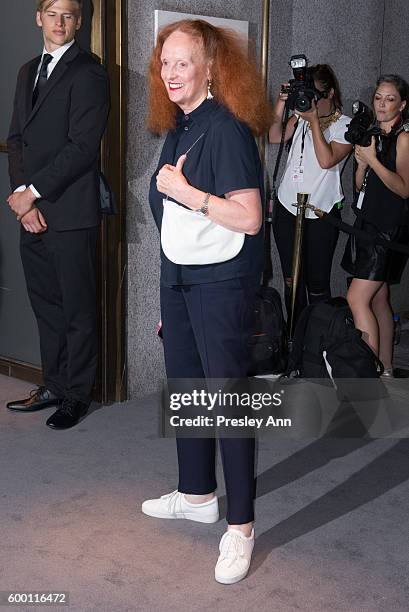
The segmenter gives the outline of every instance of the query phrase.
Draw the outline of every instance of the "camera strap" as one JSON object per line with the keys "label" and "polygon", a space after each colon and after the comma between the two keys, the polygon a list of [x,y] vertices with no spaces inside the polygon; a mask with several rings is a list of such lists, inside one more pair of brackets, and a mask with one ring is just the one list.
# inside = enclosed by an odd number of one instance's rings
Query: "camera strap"
{"label": "camera strap", "polygon": [[278,204],[279,206],[277,192],[277,178],[285,142],[285,133],[289,115],[289,106],[288,101],[286,101],[284,113],[280,143],[273,174],[272,181],[272,187],[269,198],[266,204],[264,222],[264,237],[265,259],[265,267],[263,272],[262,281],[262,286],[268,286],[269,281],[273,275],[272,253],[271,242],[271,232],[275,217]]}
{"label": "camera strap", "polygon": [[345,159],[340,172],[340,179],[342,179],[343,174],[347,164],[353,153],[353,149],[352,149]]}
{"label": "camera strap", "polygon": [[284,117],[283,119],[281,136],[279,148],[277,156],[273,173],[272,182],[272,186],[269,205],[266,208],[266,224],[272,224],[274,220],[275,210],[278,198],[277,195],[277,178],[281,160],[282,155],[285,143],[285,133],[289,116],[289,104],[287,99],[285,106]]}
{"label": "camera strap", "polygon": [[353,235],[366,244],[376,245],[380,245],[388,249],[409,255],[409,246],[402,243],[386,240],[380,237],[374,237],[363,230],[357,228],[341,220],[337,217],[329,214],[323,211],[318,211],[318,208],[315,212],[320,219],[330,224],[340,230],[348,234]]}
{"label": "camera strap", "polygon": [[300,168],[303,164],[303,160],[305,144],[305,140],[306,134],[309,128],[309,124],[305,121],[304,124],[302,128],[301,149],[300,155],[299,166]]}

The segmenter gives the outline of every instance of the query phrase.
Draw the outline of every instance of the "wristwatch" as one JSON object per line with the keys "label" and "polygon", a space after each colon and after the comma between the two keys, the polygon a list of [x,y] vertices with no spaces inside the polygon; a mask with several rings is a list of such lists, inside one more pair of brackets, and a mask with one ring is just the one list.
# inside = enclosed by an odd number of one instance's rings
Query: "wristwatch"
{"label": "wristwatch", "polygon": [[209,212],[208,208],[209,208],[208,202],[209,204],[209,199],[211,195],[210,193],[206,193],[206,194],[201,207],[195,210],[195,212],[196,212],[203,215],[204,216],[208,216]]}

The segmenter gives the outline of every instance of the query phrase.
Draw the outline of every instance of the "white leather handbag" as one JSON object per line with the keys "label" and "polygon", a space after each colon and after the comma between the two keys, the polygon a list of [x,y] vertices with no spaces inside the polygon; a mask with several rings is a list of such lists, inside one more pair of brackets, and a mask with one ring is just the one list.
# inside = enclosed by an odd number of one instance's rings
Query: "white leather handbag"
{"label": "white leather handbag", "polygon": [[170,200],[163,198],[163,214],[161,230],[161,243],[163,251],[167,258],[175,264],[190,265],[203,265],[223,262],[234,258],[242,249],[246,234],[227,229],[209,220],[207,216],[184,207]]}

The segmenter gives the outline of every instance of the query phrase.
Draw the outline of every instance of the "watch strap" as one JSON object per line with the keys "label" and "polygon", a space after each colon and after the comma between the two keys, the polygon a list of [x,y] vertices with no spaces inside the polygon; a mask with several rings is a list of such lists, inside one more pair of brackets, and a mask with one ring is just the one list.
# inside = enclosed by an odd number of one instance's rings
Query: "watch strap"
{"label": "watch strap", "polygon": [[196,209],[196,212],[203,214],[205,216],[207,216],[209,213],[208,206],[209,208],[209,199],[211,195],[210,193],[206,193],[205,197],[202,203],[202,206],[198,209]]}

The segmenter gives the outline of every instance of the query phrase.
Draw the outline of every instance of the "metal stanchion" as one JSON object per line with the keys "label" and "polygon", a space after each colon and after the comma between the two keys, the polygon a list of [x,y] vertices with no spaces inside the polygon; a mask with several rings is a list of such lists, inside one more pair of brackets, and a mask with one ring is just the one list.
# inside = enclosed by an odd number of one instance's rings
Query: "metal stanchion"
{"label": "metal stanchion", "polygon": [[300,275],[301,265],[302,245],[305,213],[307,206],[308,199],[310,194],[306,193],[297,193],[297,204],[294,204],[297,208],[295,235],[293,252],[292,269],[292,282],[291,305],[291,312],[289,332],[289,341],[292,342],[293,338],[293,333],[295,309],[299,277]]}

